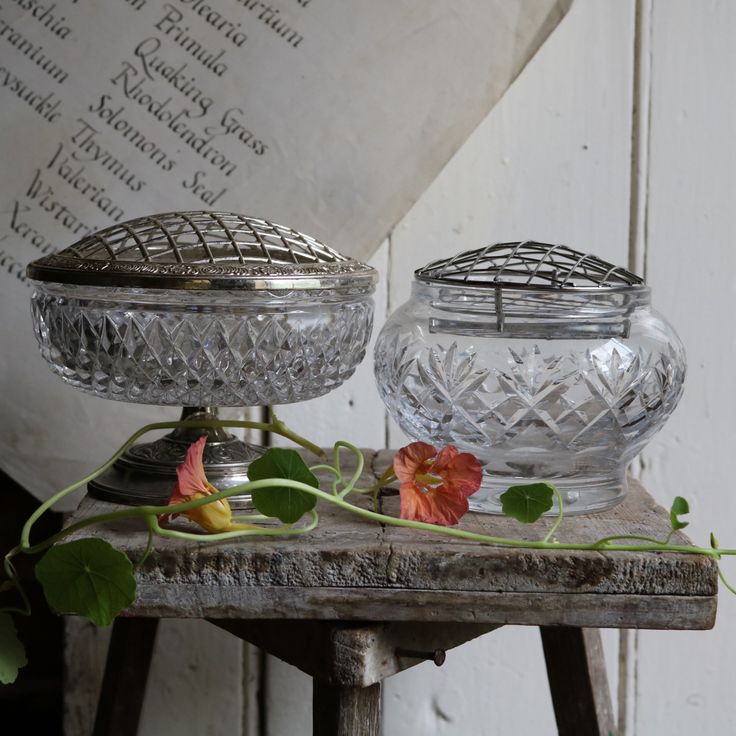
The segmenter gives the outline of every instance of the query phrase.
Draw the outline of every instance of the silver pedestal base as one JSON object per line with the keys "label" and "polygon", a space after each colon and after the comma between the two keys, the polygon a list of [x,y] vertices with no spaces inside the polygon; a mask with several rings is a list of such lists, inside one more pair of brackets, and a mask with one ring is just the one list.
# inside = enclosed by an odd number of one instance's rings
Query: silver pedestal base
{"label": "silver pedestal base", "polygon": [[[176,468],[183,463],[190,445],[203,435],[207,436],[203,459],[206,477],[220,491],[248,481],[247,468],[250,463],[264,453],[267,448],[243,442],[221,428],[179,428],[164,437],[152,442],[132,445],[110,469],[88,484],[88,491],[91,496],[103,500],[126,505],[166,505],[177,481]],[[188,407],[183,410],[182,419],[217,420],[217,409],[208,407]],[[246,497],[238,496],[242,503],[247,501]]]}

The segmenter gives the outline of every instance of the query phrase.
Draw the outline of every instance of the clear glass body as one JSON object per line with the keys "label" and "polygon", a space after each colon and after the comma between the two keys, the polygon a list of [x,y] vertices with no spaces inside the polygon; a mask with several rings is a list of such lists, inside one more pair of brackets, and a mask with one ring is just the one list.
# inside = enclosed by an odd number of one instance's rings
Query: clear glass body
{"label": "clear glass body", "polygon": [[677,405],[682,392],[686,365],[684,348],[671,326],[650,307],[648,288],[641,286],[614,290],[584,291],[500,290],[415,282],[411,299],[392,314],[379,335],[375,349],[375,373],[379,392],[395,420],[409,437],[439,446],[450,443],[477,455],[484,465],[483,486],[471,499],[472,509],[490,512],[500,511],[498,496],[510,486],[548,479],[560,487],[567,513],[582,513],[607,508],[621,501],[627,489],[626,474],[628,464],[661,427]]}
{"label": "clear glass body", "polygon": [[371,334],[373,314],[372,287],[345,289],[277,291],[206,291],[129,289],[37,283],[32,299],[32,316],[41,352],[54,372],[69,384],[81,390],[108,399],[160,405],[195,406],[244,406],[291,403],[324,395],[348,379],[363,358]]}

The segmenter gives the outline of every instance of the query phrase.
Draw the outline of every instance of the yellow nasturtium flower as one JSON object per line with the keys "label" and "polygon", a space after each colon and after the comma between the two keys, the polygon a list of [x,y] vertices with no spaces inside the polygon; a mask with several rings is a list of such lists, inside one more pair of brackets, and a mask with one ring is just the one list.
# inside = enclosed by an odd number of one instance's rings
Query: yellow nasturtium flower
{"label": "yellow nasturtium flower", "polygon": [[[218,493],[217,489],[209,483],[205,475],[203,463],[203,454],[207,437],[202,436],[190,446],[185,461],[176,469],[178,480],[168,501],[169,506],[180,504]],[[180,513],[198,524],[208,532],[214,533],[255,528],[251,525],[232,522],[232,512],[227,499],[220,499]],[[181,514],[174,513],[161,515],[160,520],[172,519]]]}

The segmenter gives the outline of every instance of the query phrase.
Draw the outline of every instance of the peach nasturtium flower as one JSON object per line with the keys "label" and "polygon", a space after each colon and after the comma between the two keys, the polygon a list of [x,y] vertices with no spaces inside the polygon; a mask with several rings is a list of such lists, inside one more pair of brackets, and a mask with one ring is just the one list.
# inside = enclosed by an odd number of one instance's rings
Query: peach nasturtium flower
{"label": "peach nasturtium flower", "polygon": [[[189,447],[185,461],[176,469],[178,481],[173,490],[168,502],[169,506],[183,503],[217,493],[218,489],[210,484],[205,475],[203,463],[203,454],[207,436],[202,436]],[[203,506],[180,513],[194,521],[209,532],[213,533],[254,528],[253,525],[233,523],[231,509],[227,499],[219,499]],[[164,514],[162,518],[175,518],[179,513]]]}
{"label": "peach nasturtium flower", "polygon": [[448,445],[438,452],[434,447],[424,442],[414,442],[398,451],[394,459],[393,468],[400,485],[400,518],[450,526],[455,525],[468,510],[468,497],[477,491],[480,486],[482,475],[482,466],[475,456],[469,453],[461,453],[452,445]]}

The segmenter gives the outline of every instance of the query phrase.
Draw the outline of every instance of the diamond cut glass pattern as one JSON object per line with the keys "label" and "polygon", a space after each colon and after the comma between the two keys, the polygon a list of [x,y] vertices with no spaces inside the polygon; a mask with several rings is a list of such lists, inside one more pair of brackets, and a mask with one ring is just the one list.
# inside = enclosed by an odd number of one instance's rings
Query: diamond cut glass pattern
{"label": "diamond cut glass pattern", "polygon": [[[151,404],[197,406],[231,406],[290,403],[325,394],[348,379],[364,356],[372,327],[372,299],[354,300],[331,297],[319,303],[312,292],[307,299],[294,293],[266,300],[261,297],[253,308],[228,306],[222,314],[217,311],[228,294],[222,292],[195,306],[191,295],[169,292],[164,309],[135,303],[119,304],[113,310],[107,302],[90,298],[89,287],[65,287],[64,297],[51,291],[38,292],[33,302],[34,320],[42,353],[57,374],[78,389],[109,399]],[[84,297],[71,296],[74,289],[87,292]]]}

